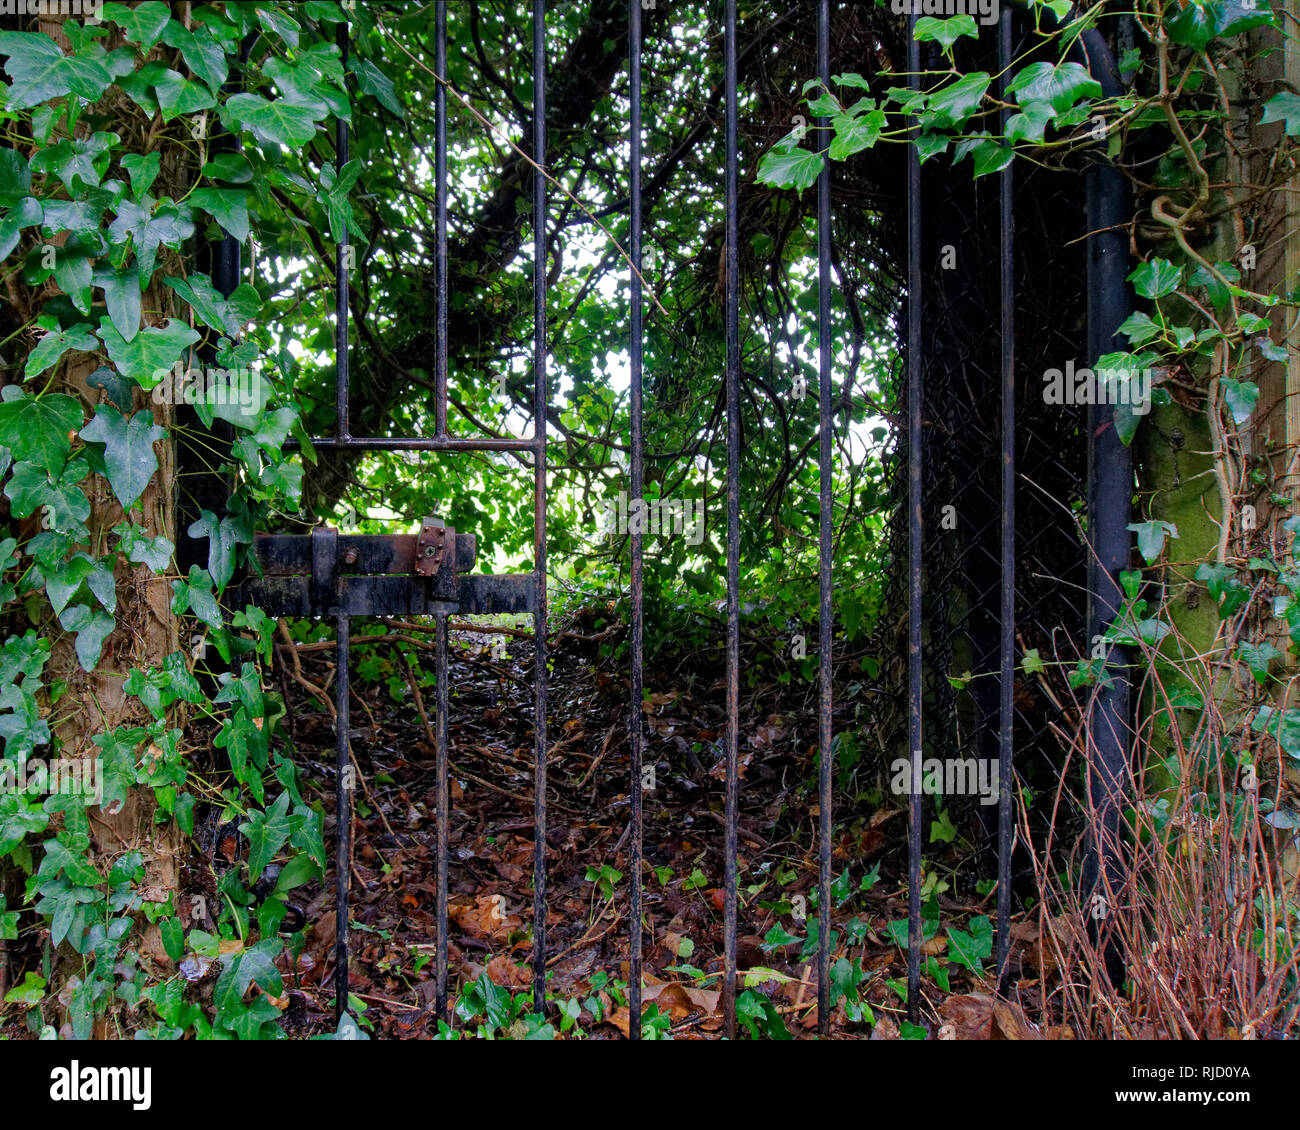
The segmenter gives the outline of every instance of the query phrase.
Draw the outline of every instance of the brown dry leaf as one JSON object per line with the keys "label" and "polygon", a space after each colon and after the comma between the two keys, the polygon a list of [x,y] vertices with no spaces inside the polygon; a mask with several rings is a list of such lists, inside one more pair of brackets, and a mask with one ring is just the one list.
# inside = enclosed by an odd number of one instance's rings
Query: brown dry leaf
{"label": "brown dry leaf", "polygon": [[966,1040],[989,1040],[993,1038],[993,998],[985,994],[953,995],[944,1000],[937,1011],[947,1027],[951,1024],[953,1035],[947,1038]]}
{"label": "brown dry leaf", "polygon": [[468,935],[485,938],[503,936],[522,925],[522,920],[519,916],[506,913],[506,896],[499,894],[476,895],[469,906],[461,900],[469,896],[461,896],[449,901],[449,915]]}
{"label": "brown dry leaf", "polygon": [[630,1015],[629,1010],[625,1007],[621,1007],[606,1018],[605,1022],[610,1024],[618,1029],[624,1037],[630,1037]]}
{"label": "brown dry leaf", "polygon": [[643,994],[643,1002],[655,1001],[662,1012],[668,1012],[674,1021],[680,1021],[691,1015],[702,1012],[710,1015],[716,1012],[721,995],[719,991],[701,989],[678,983],[669,983],[648,987]]}
{"label": "brown dry leaf", "polygon": [[995,1039],[1018,1040],[1044,1040],[1044,1035],[1028,1020],[1020,1006],[1004,1001],[998,1000],[993,1002],[993,1014],[996,1024]]}
{"label": "brown dry leaf", "polygon": [[898,1025],[888,1016],[877,1014],[877,1018],[869,1040],[898,1040],[902,1038]]}
{"label": "brown dry leaf", "polygon": [[509,989],[527,988],[531,983],[532,974],[529,969],[520,965],[505,955],[498,955],[487,962],[486,970],[488,977],[498,986]]}
{"label": "brown dry leaf", "polygon": [[947,950],[948,942],[946,936],[938,935],[924,942],[921,948],[921,953],[926,956],[938,955],[943,953]]}
{"label": "brown dry leaf", "polygon": [[1067,1026],[1059,1025],[1046,1027],[1043,1032],[1043,1038],[1047,1040],[1072,1040],[1076,1039],[1076,1035],[1074,1031]]}

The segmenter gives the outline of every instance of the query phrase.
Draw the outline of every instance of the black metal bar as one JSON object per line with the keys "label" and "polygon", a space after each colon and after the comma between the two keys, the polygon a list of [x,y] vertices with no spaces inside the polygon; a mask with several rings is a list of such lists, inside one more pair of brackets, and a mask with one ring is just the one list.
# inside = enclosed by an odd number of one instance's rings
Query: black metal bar
{"label": "black metal bar", "polygon": [[[377,451],[449,451],[470,452],[493,451],[532,451],[536,445],[535,439],[508,437],[434,437],[311,437],[311,444],[318,450]],[[301,444],[293,439],[285,441],[284,450],[298,450]]]}
{"label": "black metal bar", "polygon": [[351,841],[351,793],[353,774],[350,763],[349,745],[350,729],[349,616],[343,614],[336,617],[336,851],[335,866],[336,910],[335,965],[336,1021],[340,1021],[348,1008],[349,960],[348,932]]}
{"label": "black metal bar", "polygon": [[448,732],[449,713],[448,634],[447,614],[439,613],[435,617],[436,726],[435,733],[435,771],[437,842],[436,869],[436,913],[437,923],[435,985],[435,999],[436,1015],[439,1020],[447,1021],[448,971],[448,869],[449,843]]}
{"label": "black metal bar", "polygon": [[[1013,821],[1012,798],[1014,708],[1016,544],[1015,517],[1015,368],[1013,162],[1000,173],[1000,246],[1002,409],[1002,481],[999,764],[997,944],[995,962],[998,989],[1005,992],[1009,958]],[[1010,8],[1002,8],[999,44],[1003,99],[1006,103],[1012,48]],[[1010,116],[1009,108],[1001,113],[1003,136]]]}
{"label": "black metal bar", "polygon": [[[831,161],[827,158],[818,179],[818,218],[819,444],[820,525],[819,530],[819,707],[818,736],[819,762],[819,890],[818,1009],[819,1031],[824,1035],[829,1034],[830,1008],[831,860],[832,812],[832,593],[833,473],[831,277]],[[830,90],[830,0],[818,0],[817,72],[825,90]],[[814,124],[819,148],[829,133],[829,118],[819,117]]]}
{"label": "black metal bar", "polygon": [[[908,289],[907,323],[909,526],[909,741],[911,758],[908,849],[908,1017],[915,1024],[919,1017],[920,964],[922,939],[921,907],[922,731],[922,485],[921,184],[919,154],[916,145],[921,130],[915,121],[909,131],[908,162]],[[920,90],[920,51],[915,35],[916,15],[908,17],[908,84],[911,91]]]}
{"label": "black metal bar", "polygon": [[[349,236],[345,233],[344,242],[336,248],[336,316],[335,337],[336,367],[336,435],[339,440],[346,440],[349,435],[349,363],[348,340],[349,286]],[[349,159],[349,137],[348,124],[341,116],[336,121],[336,171],[341,172]],[[343,66],[346,71],[349,49],[349,24],[345,21],[338,24],[337,39]]]}
{"label": "black metal bar", "polygon": [[435,295],[436,301],[435,340],[435,406],[436,436],[446,436],[447,429],[448,309],[447,187],[446,54],[446,0],[437,0],[435,23],[435,69],[436,73],[435,108],[435,183],[436,205]]}
{"label": "black metal bar", "polygon": [[533,114],[534,342],[534,527],[535,639],[534,672],[535,724],[534,935],[533,942],[535,1011],[545,1010],[546,942],[546,810],[547,704],[546,647],[547,616],[546,569],[546,445],[547,425],[546,298],[547,198],[544,168],[546,157],[546,61],[544,0],[533,0],[533,70],[534,92]]}
{"label": "black metal bar", "polygon": [[724,1016],[726,1038],[736,1038],[737,874],[739,779],[738,743],[739,739],[739,465],[740,454],[739,339],[738,179],[737,22],[736,0],[726,0],[724,21],[725,89],[725,387],[727,430],[727,506],[726,749],[725,852],[724,871],[725,906],[724,925]]}
{"label": "black metal bar", "polygon": [[[638,524],[630,533],[630,597],[631,603],[630,778],[631,820],[629,858],[630,881],[629,996],[629,1038],[635,1042],[641,1037],[643,791],[642,768],[643,615],[642,534]],[[642,260],[641,139],[641,0],[629,0],[630,193],[629,242],[631,260],[630,333],[630,364],[631,498],[638,501],[643,495],[642,369],[643,351],[642,287],[640,273]]]}
{"label": "black metal bar", "polygon": [[[1123,976],[1123,961],[1113,937],[1114,915],[1113,895],[1122,885],[1124,869],[1121,826],[1131,740],[1130,695],[1126,650],[1117,646],[1110,649],[1100,685],[1090,705],[1087,728],[1090,832],[1082,890],[1091,931],[1102,947],[1109,976],[1117,985]],[[1118,437],[1110,405],[1089,407],[1088,533],[1094,555],[1089,560],[1088,640],[1105,635],[1123,603],[1118,574],[1130,565],[1131,535],[1128,529],[1133,488],[1131,451]],[[1088,277],[1088,359],[1093,367],[1102,355],[1125,348],[1117,330],[1130,313],[1131,301],[1126,278],[1129,270],[1127,225],[1131,218],[1127,183],[1121,170],[1100,156],[1087,173]],[[1093,29],[1082,36],[1083,61],[1108,98],[1124,94],[1114,60],[1102,36]]]}

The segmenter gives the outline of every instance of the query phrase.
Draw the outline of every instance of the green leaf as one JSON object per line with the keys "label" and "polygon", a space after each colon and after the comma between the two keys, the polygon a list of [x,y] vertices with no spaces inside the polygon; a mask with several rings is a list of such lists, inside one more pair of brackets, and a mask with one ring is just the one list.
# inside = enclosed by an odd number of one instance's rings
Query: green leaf
{"label": "green leaf", "polygon": [[1046,665],[1040,656],[1039,649],[1025,649],[1022,659],[1021,668],[1027,674],[1043,673],[1046,669]]}
{"label": "green leaf", "polygon": [[815,183],[824,165],[822,154],[792,146],[779,145],[766,153],[759,163],[758,180],[778,188],[795,188],[801,192]]}
{"label": "green leaf", "polygon": [[1179,286],[1182,280],[1183,269],[1162,258],[1155,258],[1136,268],[1128,277],[1128,281],[1132,282],[1137,293],[1144,298],[1155,299],[1171,293]]}
{"label": "green leaf", "polygon": [[1147,563],[1151,564],[1160,557],[1163,552],[1166,536],[1176,539],[1180,536],[1175,525],[1158,519],[1144,522],[1128,524],[1126,528],[1138,535],[1138,547]]}
{"label": "green leaf", "polygon": [[31,194],[31,172],[28,162],[20,151],[10,148],[2,148],[0,152],[0,204],[12,206]]}
{"label": "green leaf", "polygon": [[185,78],[174,70],[166,69],[154,81],[155,95],[164,123],[180,116],[209,109],[216,105],[216,99],[204,85]]}
{"label": "green leaf", "polygon": [[188,206],[181,206],[167,199],[155,201],[146,194],[141,201],[122,200],[116,207],[117,215],[109,229],[109,237],[115,245],[123,245],[130,241],[135,248],[142,289],[151,281],[159,245],[178,249],[185,240],[194,234],[194,226]]}
{"label": "green leaf", "polygon": [[111,1],[103,5],[102,17],[122,27],[126,41],[139,44],[143,53],[147,53],[158,41],[170,19],[170,10],[168,5],[160,0],[151,0],[132,6]]}
{"label": "green leaf", "polygon": [[1008,92],[1014,94],[1021,107],[1034,103],[1045,103],[1051,106],[1054,114],[1059,117],[1081,100],[1099,98],[1102,94],[1102,88],[1083,65],[1075,62],[1055,63],[1040,61],[1028,65],[1016,74],[1008,86]]}
{"label": "green leaf", "polygon": [[1242,642],[1237,645],[1237,655],[1250,669],[1255,680],[1261,687],[1267,681],[1269,662],[1283,654],[1269,642],[1265,641],[1258,644]]}
{"label": "green leaf", "polygon": [[363,93],[374,97],[387,109],[400,118],[405,116],[403,107],[398,99],[393,81],[369,60],[362,58],[354,58],[349,61],[349,68],[356,77],[358,86]]}
{"label": "green leaf", "polygon": [[[27,358],[23,376],[28,379],[39,375],[55,365],[67,351],[94,352],[98,350],[99,344],[84,325],[78,324],[65,331],[59,327],[57,319],[46,316],[38,319],[38,325],[47,331],[37,343]],[[0,443],[12,446],[4,437],[3,424],[0,424]],[[4,409],[0,406],[0,419],[4,414]]]}
{"label": "green leaf", "polygon": [[1257,385],[1248,381],[1239,381],[1231,378],[1223,377],[1220,383],[1224,393],[1224,398],[1233,418],[1234,423],[1239,427],[1248,422],[1258,401],[1260,391]]}
{"label": "green leaf", "polygon": [[125,511],[130,509],[143,493],[159,466],[153,445],[167,435],[166,430],[156,425],[152,412],[142,410],[126,418],[112,405],[99,405],[94,418],[80,433],[85,441],[103,444],[106,475],[115,495]]}
{"label": "green leaf", "polygon": [[94,284],[103,290],[109,317],[116,329],[125,341],[130,342],[140,330],[142,311],[142,296],[138,271],[133,267],[122,270],[115,270],[105,264],[95,268]]}
{"label": "green leaf", "polygon": [[129,341],[119,333],[108,318],[102,318],[98,332],[111,360],[120,372],[148,391],[163,380],[185,350],[199,340],[199,334],[191,327],[173,318],[165,327],[147,327]]}
{"label": "green leaf", "polygon": [[49,37],[38,33],[14,32],[0,32],[0,55],[6,56],[5,69],[12,80],[7,92],[7,109],[14,110],[30,108],[53,98],[62,98],[71,93],[92,102],[98,101],[113,80],[113,75],[98,59],[66,55]]}
{"label": "green leaf", "polygon": [[29,970],[25,974],[23,982],[10,989],[4,999],[5,1004],[21,1004],[29,1007],[39,1005],[45,997],[46,981],[34,972]]}
{"label": "green leaf", "polygon": [[230,337],[237,336],[242,327],[256,316],[261,307],[261,296],[251,284],[241,283],[227,299],[220,294],[206,275],[194,273],[186,279],[166,278],[165,283],[191,306],[199,320],[204,324]]}
{"label": "green leaf", "polygon": [[1261,124],[1267,124],[1271,122],[1283,122],[1285,133],[1291,136],[1300,135],[1300,95],[1283,90],[1264,104]]}
{"label": "green leaf", "polygon": [[249,841],[250,846],[248,863],[250,879],[255,881],[272,861],[277,853],[289,839],[292,824],[288,815],[289,794],[283,791],[270,808],[264,811],[250,810],[248,820],[239,826]]}
{"label": "green leaf", "polygon": [[969,15],[959,15],[944,19],[938,19],[927,15],[916,20],[914,38],[918,41],[931,41],[939,43],[944,52],[948,53],[955,42],[962,36],[978,37],[978,30],[974,18]]}
{"label": "green leaf", "polygon": [[82,669],[88,672],[93,671],[100,657],[104,640],[111,634],[116,625],[112,615],[99,608],[93,609],[84,604],[76,604],[65,610],[59,618],[60,625],[67,631],[76,633],[75,650]]}
{"label": "green leaf", "polygon": [[247,205],[247,193],[245,189],[204,187],[196,190],[190,196],[191,203],[207,212],[214,217],[223,230],[240,242],[247,240],[249,233],[249,225]]}
{"label": "green leaf", "polygon": [[45,215],[41,202],[34,198],[29,197],[20,201],[9,209],[0,223],[0,259],[7,258],[17,246],[23,230],[42,223]]}
{"label": "green leaf", "polygon": [[252,166],[242,154],[230,153],[215,154],[202,170],[203,175],[212,179],[225,181],[229,183],[242,184],[252,181],[253,177]]}
{"label": "green leaf", "polygon": [[258,140],[265,144],[300,150],[315,138],[319,121],[324,118],[326,112],[324,106],[296,104],[283,97],[272,102],[257,94],[243,93],[232,96],[226,103],[224,109],[234,123],[251,131]]}
{"label": "green leaf", "polygon": [[133,153],[126,154],[119,159],[122,167],[129,174],[134,199],[138,203],[148,191],[157,177],[160,170],[160,155],[156,151],[144,155]]}
{"label": "green leaf", "polygon": [[978,110],[992,79],[987,72],[978,71],[967,74],[933,94],[928,99],[925,125],[931,129],[937,128],[944,129],[961,127]]}
{"label": "green leaf", "polygon": [[982,961],[990,957],[992,953],[993,941],[992,925],[988,917],[982,915],[971,919],[968,924],[970,928],[969,932],[950,927],[948,931],[949,948],[948,953],[950,960],[965,966],[977,975],[982,973]]}
{"label": "green leaf", "polygon": [[71,449],[72,436],[83,424],[83,410],[79,401],[65,394],[49,394],[36,398],[24,395],[0,403],[0,443],[10,449],[15,463],[27,463],[52,473],[60,472],[66,462]]}
{"label": "green leaf", "polygon": [[111,161],[112,147],[120,142],[119,134],[98,131],[89,138],[64,138],[55,145],[42,150],[31,159],[32,172],[55,174],[72,196],[80,194],[80,186],[98,187]]}
{"label": "green leaf", "polygon": [[835,133],[828,150],[831,160],[842,160],[858,152],[873,147],[880,137],[886,122],[886,116],[883,110],[875,109],[861,116],[848,113],[838,114],[832,121]]}

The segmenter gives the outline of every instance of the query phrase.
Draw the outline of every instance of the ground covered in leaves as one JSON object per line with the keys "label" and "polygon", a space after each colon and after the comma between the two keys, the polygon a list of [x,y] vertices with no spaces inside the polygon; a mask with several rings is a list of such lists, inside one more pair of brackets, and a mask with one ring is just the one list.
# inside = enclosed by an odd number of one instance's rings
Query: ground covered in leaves
{"label": "ground covered in leaves", "polygon": [[[450,661],[449,977],[456,1033],[612,1038],[627,1035],[629,764],[626,665],[598,655],[608,633],[586,631],[580,617],[555,635],[551,656],[548,773],[548,1016],[531,1017],[533,807],[532,648],[526,638],[455,632]],[[423,624],[358,624],[354,629],[353,755],[358,768],[351,891],[351,991],[364,1028],[378,1038],[427,1038],[440,1032],[434,1012],[435,860],[432,638]],[[722,665],[713,653],[646,670],[645,765],[654,765],[654,787],[644,793],[645,1037],[718,1038],[722,1029],[724,818]],[[742,685],[739,863],[738,1015],[742,1036],[800,1038],[816,1035],[816,718],[811,684],[757,678]],[[925,1032],[905,1023],[905,813],[888,793],[878,805],[845,802],[836,812],[831,1034],[851,1038],[966,1036],[1036,1038],[1017,1008],[994,1004],[985,975],[991,943],[986,904],[947,897],[948,884],[934,881],[926,905]],[[286,635],[277,657],[300,769],[326,813],[326,843],[334,843],[334,733],[326,694],[334,674],[328,641],[290,641]],[[303,1036],[333,1030],[333,873],[325,883],[297,892],[306,928],[287,981],[289,1031]],[[1026,929],[1017,945],[1017,964],[1033,940]],[[375,644],[359,638],[368,630],[383,635]]]}

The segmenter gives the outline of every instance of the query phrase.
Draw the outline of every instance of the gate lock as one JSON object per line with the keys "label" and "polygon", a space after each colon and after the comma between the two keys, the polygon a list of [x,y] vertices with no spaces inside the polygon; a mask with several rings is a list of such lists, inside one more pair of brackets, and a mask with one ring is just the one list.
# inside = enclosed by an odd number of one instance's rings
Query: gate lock
{"label": "gate lock", "polygon": [[343,614],[353,616],[416,615],[457,612],[470,615],[531,612],[536,604],[533,576],[472,574],[477,554],[476,536],[456,531],[437,517],[426,517],[418,535],[347,535],[327,526],[316,527],[309,535],[256,534],[253,570],[262,574],[245,582],[242,597],[274,616],[319,616]]}

